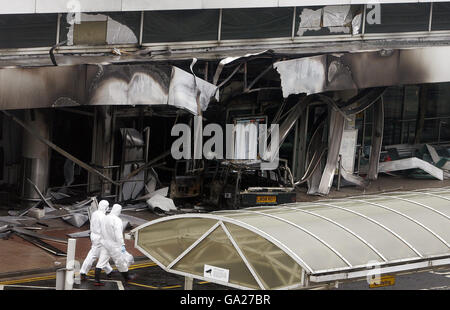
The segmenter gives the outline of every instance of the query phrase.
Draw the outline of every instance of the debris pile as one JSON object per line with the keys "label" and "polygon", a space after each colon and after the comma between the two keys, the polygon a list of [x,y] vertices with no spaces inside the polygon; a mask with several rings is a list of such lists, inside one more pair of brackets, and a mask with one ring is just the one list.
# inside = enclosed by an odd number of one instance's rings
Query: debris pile
{"label": "debris pile", "polygon": [[439,146],[435,147],[428,144],[418,144],[416,145],[400,145],[387,148],[385,153],[379,165],[379,172],[383,172],[392,175],[403,175],[411,178],[430,179],[428,178],[441,180],[449,179],[450,175],[450,153],[448,148],[444,146]]}
{"label": "debris pile", "polygon": [[[49,241],[66,244],[68,239],[49,236],[39,231],[52,228],[52,222],[47,220],[61,219],[64,223],[80,228],[88,224],[92,213],[98,208],[98,199],[96,196],[90,197],[73,192],[67,188],[57,191],[48,190],[45,197],[35,184],[28,180],[32,184],[34,189],[41,199],[24,210],[8,210],[8,216],[0,216],[0,239],[7,239],[13,234],[18,236],[32,244],[56,256],[66,256],[65,252],[46,242]],[[170,215],[186,212],[181,209],[177,208],[173,200],[167,197],[170,189],[167,187],[156,189],[156,183],[151,186],[149,181],[141,192],[141,196],[133,200],[124,201],[123,211],[130,211],[139,212],[147,210],[158,216]],[[123,213],[119,216],[121,217],[124,231],[129,228],[135,228],[148,222],[148,220],[135,216]],[[90,236],[90,230],[85,230],[67,234],[68,238],[85,238]],[[197,212],[202,212],[202,210],[197,210]]]}

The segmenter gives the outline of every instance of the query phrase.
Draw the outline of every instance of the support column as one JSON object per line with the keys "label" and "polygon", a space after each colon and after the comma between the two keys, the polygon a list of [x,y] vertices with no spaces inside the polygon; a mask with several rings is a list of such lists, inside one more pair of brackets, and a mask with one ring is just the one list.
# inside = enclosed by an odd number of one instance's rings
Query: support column
{"label": "support column", "polygon": [[[95,168],[101,172],[106,176],[112,179],[113,171],[114,170],[105,168],[113,165],[113,150],[114,146],[113,143],[114,139],[113,120],[113,110],[111,106],[100,106],[96,107],[94,120],[93,133],[92,156],[92,162]],[[112,184],[106,182],[96,174],[89,173],[89,192],[100,191],[101,196],[107,196],[112,194]]]}
{"label": "support column", "polygon": [[[26,180],[29,179],[38,187],[41,192],[45,194],[48,188],[49,175],[50,151],[49,147],[34,137],[24,130],[23,132],[22,147],[22,167],[21,190],[21,197],[26,205],[40,200],[39,196],[35,191],[32,184]],[[50,126],[51,122],[50,115],[47,111],[40,109],[33,109],[24,111],[24,123],[36,130],[38,134],[45,138],[50,140]]]}

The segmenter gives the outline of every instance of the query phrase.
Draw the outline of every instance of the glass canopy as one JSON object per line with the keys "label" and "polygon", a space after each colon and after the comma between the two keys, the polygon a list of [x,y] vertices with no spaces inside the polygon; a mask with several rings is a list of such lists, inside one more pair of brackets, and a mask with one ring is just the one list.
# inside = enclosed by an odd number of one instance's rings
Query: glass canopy
{"label": "glass canopy", "polygon": [[416,191],[388,193],[312,202],[300,202],[275,206],[259,207],[228,211],[219,211],[206,214],[185,214],[165,217],[145,224],[133,230],[136,247],[166,271],[237,288],[252,289],[287,289],[307,286],[316,283],[367,276],[367,271],[377,266],[380,273],[410,270],[441,265],[450,264],[450,188],[440,188]]}

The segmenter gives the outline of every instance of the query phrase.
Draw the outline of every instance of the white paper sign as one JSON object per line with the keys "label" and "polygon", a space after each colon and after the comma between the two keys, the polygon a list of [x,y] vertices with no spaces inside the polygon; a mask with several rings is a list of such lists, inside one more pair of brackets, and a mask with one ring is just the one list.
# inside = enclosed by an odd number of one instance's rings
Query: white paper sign
{"label": "white paper sign", "polygon": [[224,282],[228,282],[229,280],[229,270],[205,264],[204,267],[204,277],[207,278],[213,279]]}
{"label": "white paper sign", "polygon": [[355,156],[356,148],[358,133],[358,129],[353,129],[351,130],[344,130],[343,133],[342,140],[340,148],[340,155],[342,155],[342,167],[349,173],[354,173]]}

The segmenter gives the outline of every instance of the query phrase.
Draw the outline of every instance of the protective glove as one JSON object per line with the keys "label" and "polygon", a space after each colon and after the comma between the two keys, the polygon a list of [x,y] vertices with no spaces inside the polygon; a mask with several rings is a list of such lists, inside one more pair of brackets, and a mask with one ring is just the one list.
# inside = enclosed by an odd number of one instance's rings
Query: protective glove
{"label": "protective glove", "polygon": [[126,251],[125,245],[122,245],[121,252],[123,253],[127,252]]}

